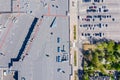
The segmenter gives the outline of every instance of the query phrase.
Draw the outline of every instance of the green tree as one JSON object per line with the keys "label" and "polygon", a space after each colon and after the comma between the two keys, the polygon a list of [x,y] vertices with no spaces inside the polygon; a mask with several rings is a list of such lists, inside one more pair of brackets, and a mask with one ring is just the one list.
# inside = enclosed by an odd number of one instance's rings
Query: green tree
{"label": "green tree", "polygon": [[94,64],[94,67],[98,67],[100,64],[98,56],[98,52],[93,52],[92,56],[93,55],[92,61],[91,59],[92,64]]}
{"label": "green tree", "polygon": [[106,61],[111,63],[112,62],[111,57],[111,55],[107,55],[105,59],[106,59]]}
{"label": "green tree", "polygon": [[116,61],[114,64],[113,62],[111,66],[117,70],[119,70],[120,72],[120,62],[117,63]]}
{"label": "green tree", "polygon": [[103,42],[101,43],[104,48],[107,48],[108,44],[105,42]]}
{"label": "green tree", "polygon": [[115,42],[112,40],[111,39],[108,43],[107,50],[109,53],[113,53],[114,51]]}
{"label": "green tree", "polygon": [[117,44],[116,47],[116,52],[120,53],[120,44]]}
{"label": "green tree", "polygon": [[101,51],[102,51],[104,50],[104,46],[100,43],[98,44],[97,45],[97,49]]}
{"label": "green tree", "polygon": [[85,72],[83,78],[83,80],[89,80],[89,77],[87,72]]}
{"label": "green tree", "polygon": [[116,43],[112,40],[108,41],[108,46],[112,46],[112,48],[115,44]]}

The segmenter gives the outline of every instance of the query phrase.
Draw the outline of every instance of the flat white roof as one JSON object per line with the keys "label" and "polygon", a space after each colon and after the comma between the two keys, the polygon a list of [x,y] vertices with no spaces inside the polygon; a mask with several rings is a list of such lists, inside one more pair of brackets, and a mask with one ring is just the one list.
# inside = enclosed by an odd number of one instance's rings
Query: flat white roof
{"label": "flat white roof", "polygon": [[12,8],[11,4],[11,1],[13,0],[0,0],[0,12],[6,12],[11,11],[11,6]]}

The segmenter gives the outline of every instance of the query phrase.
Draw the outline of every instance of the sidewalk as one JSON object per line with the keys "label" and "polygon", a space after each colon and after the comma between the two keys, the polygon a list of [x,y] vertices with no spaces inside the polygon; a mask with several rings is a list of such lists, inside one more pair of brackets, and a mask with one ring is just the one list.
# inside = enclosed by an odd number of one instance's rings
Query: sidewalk
{"label": "sidewalk", "polygon": [[71,58],[71,62],[73,69],[73,73],[72,74],[74,75],[71,76],[71,80],[78,80],[78,76],[76,75],[78,70],[78,49],[75,44],[76,44],[76,43],[78,40],[78,22],[77,18],[78,14],[77,1],[78,0],[70,0],[70,40],[73,45],[72,47],[71,45],[71,52],[70,50]]}

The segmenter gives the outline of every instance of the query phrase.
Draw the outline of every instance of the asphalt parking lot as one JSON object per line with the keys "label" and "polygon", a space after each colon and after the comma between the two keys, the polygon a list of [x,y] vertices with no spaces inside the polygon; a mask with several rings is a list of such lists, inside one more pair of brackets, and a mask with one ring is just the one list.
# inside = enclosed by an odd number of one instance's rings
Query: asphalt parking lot
{"label": "asphalt parking lot", "polygon": [[111,1],[108,2],[107,0],[83,0],[79,2],[82,4],[79,4],[79,11],[78,15],[79,27],[79,31],[80,39],[84,40],[93,39],[93,38],[98,39],[106,38],[107,39],[112,39],[116,41],[119,41],[120,39],[118,38],[120,38],[119,34],[120,34],[119,28],[120,18],[119,19],[120,7],[119,9],[120,5],[119,0]]}

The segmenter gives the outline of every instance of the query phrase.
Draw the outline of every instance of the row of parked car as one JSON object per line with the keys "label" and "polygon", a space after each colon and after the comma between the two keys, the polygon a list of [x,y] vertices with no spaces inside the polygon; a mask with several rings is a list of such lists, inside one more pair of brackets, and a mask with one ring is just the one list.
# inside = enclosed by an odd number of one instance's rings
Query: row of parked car
{"label": "row of parked car", "polygon": [[86,18],[112,18],[111,15],[102,15],[98,14],[100,15],[87,15]]}
{"label": "row of parked car", "polygon": [[101,23],[91,24],[86,23],[88,24],[81,24],[80,27],[87,28],[94,27],[92,28],[98,27],[99,28],[108,27],[108,24]]}
{"label": "row of parked car", "polygon": [[60,55],[56,56],[56,62],[61,62],[68,61],[68,54],[62,54],[64,55]]}
{"label": "row of parked car", "polygon": [[102,12],[106,12],[105,13],[109,11],[110,10],[106,8],[106,6],[97,7],[95,4],[95,2],[91,7],[90,5],[86,11],[87,13],[92,12],[100,12],[98,13]]}
{"label": "row of parked car", "polygon": [[[68,59],[68,53],[66,53],[65,46],[66,45],[61,45],[63,46],[59,46],[57,47],[57,51],[58,55],[56,57],[56,62],[61,62],[69,60]],[[59,37],[57,37],[57,43],[59,44],[61,42],[61,38]]]}
{"label": "row of parked car", "polygon": [[104,33],[102,32],[91,33],[85,32],[87,33],[81,33],[82,36],[91,37],[95,36],[99,37],[103,37],[104,35]]}
{"label": "row of parked car", "polygon": [[[88,15],[84,18],[82,18],[82,21],[89,21],[87,22],[91,21],[95,21],[95,19],[99,19],[101,21],[103,19],[110,19],[111,17],[112,21],[114,21],[116,20],[110,16],[112,15]],[[114,19],[115,20],[113,20],[113,19]]]}
{"label": "row of parked car", "polygon": [[[100,2],[104,2],[104,0],[95,0],[93,1],[99,3]],[[87,3],[89,2],[92,2],[92,0],[84,0],[82,1]]]}

